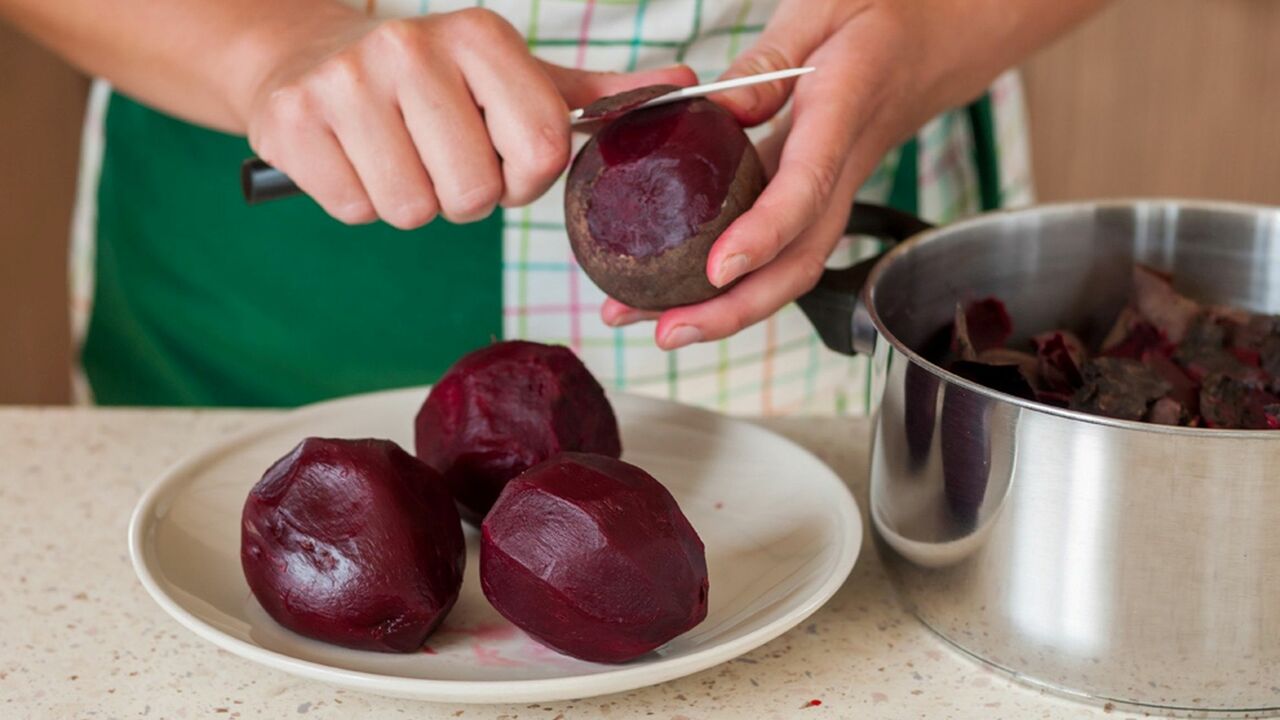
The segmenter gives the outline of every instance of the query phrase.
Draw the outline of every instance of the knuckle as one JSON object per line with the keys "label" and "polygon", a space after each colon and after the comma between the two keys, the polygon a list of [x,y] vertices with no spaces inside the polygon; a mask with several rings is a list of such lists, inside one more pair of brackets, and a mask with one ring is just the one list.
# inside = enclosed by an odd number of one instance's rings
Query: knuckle
{"label": "knuckle", "polygon": [[730,324],[722,335],[727,336],[735,334],[749,327],[757,322],[754,309],[746,304],[740,304],[735,306],[729,314]]}
{"label": "knuckle", "polygon": [[820,255],[812,253],[807,253],[797,260],[797,280],[801,294],[813,289],[818,283],[826,269],[825,259]]}
{"label": "knuckle", "polygon": [[509,26],[503,18],[491,10],[475,7],[460,10],[452,14],[452,23],[459,34],[458,39],[471,41],[497,38],[507,36]]}
{"label": "knuckle", "polygon": [[555,181],[563,171],[568,161],[570,151],[568,137],[550,128],[538,133],[535,141],[524,145],[519,156],[505,161],[509,169],[511,185],[518,189],[515,194],[524,195],[537,193]]}
{"label": "knuckle", "polygon": [[271,120],[287,129],[297,129],[310,117],[312,110],[310,94],[305,88],[295,85],[290,85],[274,89],[267,98],[267,110]]}
{"label": "knuckle", "polygon": [[779,224],[770,224],[768,228],[765,242],[763,244],[763,249],[768,257],[776,256],[788,243],[788,239],[784,234]]}
{"label": "knuckle", "polygon": [[783,49],[771,44],[761,44],[754,48],[752,52],[745,58],[744,63],[747,67],[747,74],[757,74],[799,66],[787,54]]}
{"label": "knuckle", "polygon": [[373,34],[373,38],[382,47],[397,57],[416,57],[422,52],[423,48],[420,23],[411,19],[394,19],[383,22]]}
{"label": "knuckle", "polygon": [[804,173],[805,181],[808,185],[809,195],[815,208],[820,207],[825,204],[825,199],[833,190],[838,180],[841,169],[839,161],[833,157],[824,157],[819,159],[806,162],[799,166]]}
{"label": "knuckle", "polygon": [[840,177],[840,164],[837,159],[829,157],[817,160],[813,160],[801,165],[808,177],[810,189],[814,191],[814,201],[821,202],[836,186],[836,182]]}
{"label": "knuckle", "polygon": [[318,80],[324,87],[345,93],[350,93],[361,87],[365,82],[365,74],[364,65],[356,54],[348,51],[336,55],[325,62],[317,73]]}

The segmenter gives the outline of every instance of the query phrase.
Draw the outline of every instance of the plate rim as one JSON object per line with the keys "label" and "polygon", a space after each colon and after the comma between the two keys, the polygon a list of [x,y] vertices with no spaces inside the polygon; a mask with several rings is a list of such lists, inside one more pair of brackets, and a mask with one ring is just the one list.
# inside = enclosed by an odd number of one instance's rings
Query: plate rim
{"label": "plate rim", "polygon": [[165,468],[138,498],[128,524],[129,557],[133,570],[150,597],[171,617],[201,638],[244,659],[305,678],[382,695],[444,703],[474,704],[574,700],[633,690],[673,680],[719,665],[757,648],[796,627],[825,604],[846,583],[862,550],[864,529],[860,509],[849,487],[827,463],[796,441],[748,420],[664,399],[628,393],[608,392],[609,397],[677,407],[682,412],[713,416],[715,420],[743,424],[770,435],[806,455],[829,471],[823,482],[834,483],[839,502],[831,498],[843,520],[840,550],[835,566],[822,585],[801,604],[783,616],[734,640],[712,645],[680,657],[666,658],[647,664],[621,665],[614,669],[587,675],[519,680],[449,680],[426,678],[407,678],[336,667],[296,657],[235,638],[193,614],[165,591],[145,561],[146,531],[153,526],[157,507],[185,475],[230,448],[240,445],[282,425],[293,424],[341,406],[393,395],[426,394],[430,386],[397,388],[347,396],[310,404],[253,423],[237,432],[201,446]]}

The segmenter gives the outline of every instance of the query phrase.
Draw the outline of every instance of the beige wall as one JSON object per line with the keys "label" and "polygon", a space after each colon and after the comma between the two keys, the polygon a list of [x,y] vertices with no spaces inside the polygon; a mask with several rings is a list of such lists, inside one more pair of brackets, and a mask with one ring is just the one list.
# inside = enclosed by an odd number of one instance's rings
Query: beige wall
{"label": "beige wall", "polygon": [[[1280,116],[1280,3],[1272,0],[1124,0],[1034,60],[1026,67],[1040,199],[1148,195],[1220,197],[1280,204],[1280,145],[1275,136]],[[65,301],[65,246],[84,81],[0,25],[0,260],[0,402],[58,402],[66,399],[67,337]]]}
{"label": "beige wall", "polygon": [[1272,0],[1129,0],[1119,3],[1029,63],[1026,70],[1033,125],[1033,148],[1042,199],[1145,195],[1199,196],[1280,204],[1280,3]]}

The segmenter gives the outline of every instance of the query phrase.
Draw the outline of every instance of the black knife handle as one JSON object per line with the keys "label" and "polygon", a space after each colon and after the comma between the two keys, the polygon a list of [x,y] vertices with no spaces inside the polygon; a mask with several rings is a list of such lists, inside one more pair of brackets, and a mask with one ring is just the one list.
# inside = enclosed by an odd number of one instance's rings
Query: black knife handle
{"label": "black knife handle", "polygon": [[243,195],[246,202],[251,205],[301,194],[300,190],[287,175],[257,158],[251,158],[243,162],[241,169],[241,182]]}

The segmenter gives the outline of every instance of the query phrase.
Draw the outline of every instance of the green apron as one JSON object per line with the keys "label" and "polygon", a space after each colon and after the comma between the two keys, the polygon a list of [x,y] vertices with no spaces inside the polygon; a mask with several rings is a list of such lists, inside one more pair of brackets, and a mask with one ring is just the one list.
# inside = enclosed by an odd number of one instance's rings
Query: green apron
{"label": "green apron", "polygon": [[98,207],[94,305],[81,360],[97,403],[206,406],[291,406],[345,394],[432,382],[461,354],[501,334],[501,215],[465,227],[439,222],[405,233],[380,223],[350,228],[332,219],[306,197],[247,208],[239,193],[238,164],[252,153],[245,140],[205,130],[159,113],[116,94],[107,107]]}
{"label": "green apron", "polygon": [[[502,332],[502,221],[500,213],[465,227],[438,221],[416,231],[399,231],[382,223],[349,228],[330,218],[307,197],[247,208],[239,194],[238,165],[252,153],[245,140],[192,126],[113,93],[106,110],[103,155],[97,198],[95,284],[92,314],[80,357],[96,403],[107,405],[215,406],[292,406],[347,394],[433,382],[459,355],[499,338]],[[988,98],[970,107],[984,208],[999,207],[999,182]],[[917,211],[915,141],[904,146],[890,202],[905,211]]]}

